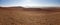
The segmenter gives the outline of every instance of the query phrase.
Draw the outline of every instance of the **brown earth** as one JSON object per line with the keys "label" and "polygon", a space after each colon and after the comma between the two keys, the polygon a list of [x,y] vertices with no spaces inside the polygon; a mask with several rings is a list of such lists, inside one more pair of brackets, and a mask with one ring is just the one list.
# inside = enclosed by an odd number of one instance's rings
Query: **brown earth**
{"label": "brown earth", "polygon": [[25,8],[8,8],[10,7],[6,8],[1,8],[0,6],[0,25],[60,25],[60,9],[46,9],[34,8],[33,9],[31,8],[28,9],[28,8],[23,9]]}

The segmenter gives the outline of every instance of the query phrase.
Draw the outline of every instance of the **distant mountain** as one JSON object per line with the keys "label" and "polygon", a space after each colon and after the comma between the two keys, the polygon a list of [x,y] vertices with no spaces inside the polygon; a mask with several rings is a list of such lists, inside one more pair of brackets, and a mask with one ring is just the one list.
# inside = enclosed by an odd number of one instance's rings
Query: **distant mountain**
{"label": "distant mountain", "polygon": [[27,8],[20,6],[13,6],[11,7],[0,7],[1,8],[6,8],[13,9],[17,9],[27,11],[60,11],[60,7],[48,7],[38,8],[40,7],[36,8],[37,7],[33,8],[35,7],[31,8]]}

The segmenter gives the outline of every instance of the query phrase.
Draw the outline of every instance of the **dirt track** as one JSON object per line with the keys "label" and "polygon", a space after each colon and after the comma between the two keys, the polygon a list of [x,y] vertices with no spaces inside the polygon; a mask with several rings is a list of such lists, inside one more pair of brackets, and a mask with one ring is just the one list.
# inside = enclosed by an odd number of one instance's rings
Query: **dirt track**
{"label": "dirt track", "polygon": [[22,11],[18,9],[1,9],[0,7],[0,25],[60,25],[60,12],[51,12],[39,11]]}

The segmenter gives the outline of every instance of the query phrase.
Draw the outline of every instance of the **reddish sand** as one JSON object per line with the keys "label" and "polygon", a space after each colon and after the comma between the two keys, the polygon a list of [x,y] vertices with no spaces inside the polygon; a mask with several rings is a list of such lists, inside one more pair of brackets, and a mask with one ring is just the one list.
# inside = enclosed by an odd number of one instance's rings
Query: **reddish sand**
{"label": "reddish sand", "polygon": [[36,8],[38,9],[34,8],[35,9],[29,8],[30,9],[26,8],[25,9],[23,8],[13,8],[15,7],[11,8],[7,7],[9,8],[1,8],[0,6],[0,25],[60,25],[60,9],[51,9],[53,8],[49,9],[44,9]]}

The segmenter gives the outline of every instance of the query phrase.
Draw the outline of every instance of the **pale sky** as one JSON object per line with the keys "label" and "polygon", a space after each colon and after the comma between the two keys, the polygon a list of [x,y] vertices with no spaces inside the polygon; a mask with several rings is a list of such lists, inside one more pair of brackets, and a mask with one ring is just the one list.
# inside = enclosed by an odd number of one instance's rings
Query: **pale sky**
{"label": "pale sky", "polygon": [[44,7],[48,6],[46,7],[53,6],[58,6],[59,8],[60,4],[60,0],[0,0],[0,6],[20,6],[29,7],[36,6],[43,7],[46,6]]}

